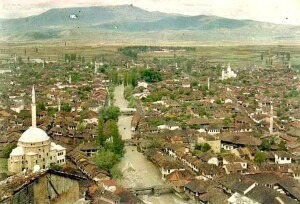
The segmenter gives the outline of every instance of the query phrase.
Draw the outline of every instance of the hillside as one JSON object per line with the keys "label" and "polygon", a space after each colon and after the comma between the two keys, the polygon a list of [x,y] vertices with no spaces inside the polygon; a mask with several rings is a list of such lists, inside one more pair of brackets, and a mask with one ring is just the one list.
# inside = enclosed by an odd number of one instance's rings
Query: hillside
{"label": "hillside", "polygon": [[295,26],[282,25],[246,20],[239,20],[210,16],[198,15],[200,16],[187,16],[175,14],[169,14],[158,12],[151,12],[129,5],[122,6],[92,7],[51,9],[39,15],[16,19],[0,20],[1,36],[2,39],[11,40],[31,41],[38,40],[58,40],[62,39],[87,40],[91,39],[97,41],[104,38],[103,36],[115,41],[136,41],[138,37],[150,41],[157,41],[157,34],[164,37],[159,40],[174,41],[187,41],[185,40],[201,41],[270,41],[282,39],[293,41],[299,39],[300,28]]}

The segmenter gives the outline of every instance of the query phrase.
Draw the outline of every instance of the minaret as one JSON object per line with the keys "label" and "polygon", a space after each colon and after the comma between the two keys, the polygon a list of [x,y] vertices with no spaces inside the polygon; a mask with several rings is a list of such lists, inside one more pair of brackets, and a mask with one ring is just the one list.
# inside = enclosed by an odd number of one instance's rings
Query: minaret
{"label": "minaret", "polygon": [[95,64],[94,73],[97,74],[99,65],[96,61]]}
{"label": "minaret", "polygon": [[58,99],[58,110],[60,113],[61,109],[61,102],[59,97]]}
{"label": "minaret", "polygon": [[72,79],[70,74],[69,76],[69,84],[73,83],[72,82]]}
{"label": "minaret", "polygon": [[231,70],[230,63],[228,63],[227,72],[229,72],[230,74]]}
{"label": "minaret", "polygon": [[291,62],[289,60],[289,63],[288,68],[291,69]]}
{"label": "minaret", "polygon": [[45,60],[43,60],[42,65],[44,69],[45,67]]}
{"label": "minaret", "polygon": [[207,83],[208,91],[210,88],[210,78],[208,76]]}
{"label": "minaret", "polygon": [[273,121],[274,123],[273,118],[273,106],[271,103],[270,117],[270,125],[269,130],[270,134],[273,134]]}
{"label": "minaret", "polygon": [[221,80],[224,80],[225,72],[223,68],[222,71]]}
{"label": "minaret", "polygon": [[35,94],[35,90],[33,85],[32,92],[32,102],[31,106],[32,112],[32,127],[34,127],[35,129],[36,125],[36,105]]}

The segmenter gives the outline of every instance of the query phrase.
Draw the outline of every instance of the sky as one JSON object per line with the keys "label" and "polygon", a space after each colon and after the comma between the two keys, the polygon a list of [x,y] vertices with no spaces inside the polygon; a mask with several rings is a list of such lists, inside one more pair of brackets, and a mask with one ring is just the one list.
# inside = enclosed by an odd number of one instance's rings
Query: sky
{"label": "sky", "polygon": [[0,18],[17,18],[40,14],[41,13],[46,11],[51,8],[75,7],[96,6],[118,5],[127,4],[132,4],[135,6],[151,11],[159,11],[169,13],[177,13],[187,15],[212,15],[237,19],[246,19],[269,22],[283,24],[287,24],[300,25],[300,0],[0,0]]}

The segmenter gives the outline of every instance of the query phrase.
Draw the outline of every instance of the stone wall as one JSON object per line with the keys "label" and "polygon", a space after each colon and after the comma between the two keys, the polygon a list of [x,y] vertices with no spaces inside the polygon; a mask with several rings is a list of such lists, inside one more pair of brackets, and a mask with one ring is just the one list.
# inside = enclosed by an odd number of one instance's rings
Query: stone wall
{"label": "stone wall", "polygon": [[16,193],[14,195],[12,201],[13,204],[34,204],[34,183],[31,183]]}
{"label": "stone wall", "polygon": [[[34,189],[34,197],[35,203],[49,203],[50,200],[51,202],[52,203],[62,203],[66,204],[70,203],[71,204],[78,200],[79,198],[79,182],[76,180],[52,174],[48,174],[40,178],[38,182],[35,182]],[[58,192],[59,196],[55,193]],[[51,185],[50,183],[49,181],[51,181]],[[53,188],[54,186],[55,190]]]}

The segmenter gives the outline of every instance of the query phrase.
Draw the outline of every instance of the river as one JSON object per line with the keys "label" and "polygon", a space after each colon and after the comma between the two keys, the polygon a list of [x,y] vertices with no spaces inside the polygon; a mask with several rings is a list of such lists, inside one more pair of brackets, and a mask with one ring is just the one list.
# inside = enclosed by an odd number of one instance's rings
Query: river
{"label": "river", "polygon": [[[161,177],[161,174],[158,168],[151,162],[141,153],[138,152],[136,147],[125,147],[125,152],[124,156],[118,166],[123,173],[123,178],[117,182],[126,188],[135,187],[146,187],[150,186],[163,184],[164,182]],[[142,196],[141,199],[147,204],[182,204],[186,203],[186,202],[174,194],[165,194],[158,197],[154,196]],[[132,116],[120,116],[118,123],[119,131],[123,139],[131,139],[131,122]],[[115,88],[115,101],[114,105],[120,108],[127,108],[128,102],[123,96],[124,86],[120,85]]]}

